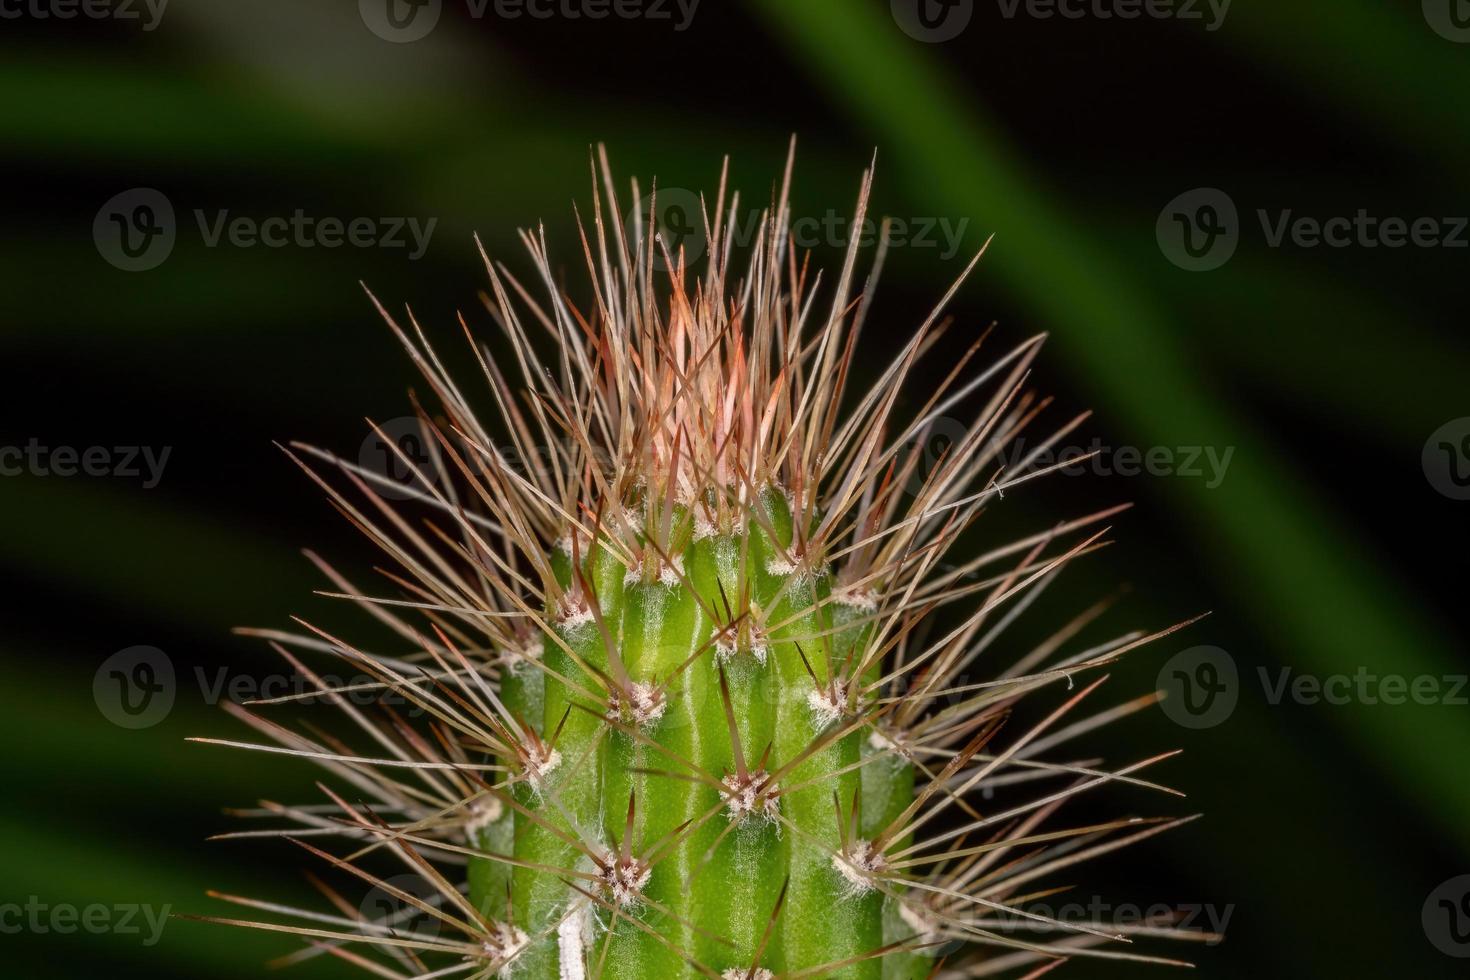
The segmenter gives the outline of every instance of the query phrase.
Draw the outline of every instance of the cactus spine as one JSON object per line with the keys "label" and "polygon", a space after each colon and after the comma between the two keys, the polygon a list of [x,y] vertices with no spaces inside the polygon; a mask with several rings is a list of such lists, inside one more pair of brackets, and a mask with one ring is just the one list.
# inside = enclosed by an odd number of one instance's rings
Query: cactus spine
{"label": "cactus spine", "polygon": [[[964,372],[982,337],[936,389],[906,395],[918,411],[895,422],[904,380],[944,329],[936,309],[845,416],[839,412],[871,292],[855,297],[856,242],[823,314],[804,263],[789,250],[788,167],[742,281],[732,283],[729,227],[738,201],[721,192],[704,221],[709,249],[700,281],[634,209],[623,223],[605,160],[582,253],[593,285],[586,309],[557,294],[546,242],[523,235],[551,301],[542,307],[506,268],[488,261],[487,310],[506,335],[509,356],[474,348],[503,423],[492,436],[423,336],[382,311],[429,383],[440,412],[419,414],[428,456],[393,450],[411,476],[407,504],[388,499],[389,478],[309,446],[292,453],[346,515],[395,560],[393,599],[370,596],[321,562],[339,592],[391,627],[408,650],[374,655],[320,630],[269,634],[325,701],[342,706],[355,735],[295,734],[244,708],[234,712],[289,753],[317,760],[350,792],[325,786],[330,808],[267,806],[319,838],[347,838],[347,856],[298,840],[337,871],[387,896],[396,911],[332,916],[299,911],[306,924],[235,923],[303,935],[313,946],[385,976],[654,980],[683,977],[891,980],[976,976],[1077,955],[1164,961],[1115,948],[1125,930],[1104,922],[1064,922],[1024,905],[1046,873],[1174,825],[1131,818],[1084,826],[1054,825],[1067,800],[1111,783],[1161,790],[1133,774],[1163,755],[1111,771],[1091,762],[1041,760],[1047,751],[1151,700],[1070,719],[1100,678],[1002,736],[1028,693],[1066,688],[1149,638],[1131,634],[1069,654],[1060,651],[1096,612],[1054,627],[1032,648],[1003,647],[997,636],[1064,567],[1096,546],[1105,509],[961,561],[944,557],[985,506],[1039,472],[1029,456],[1002,468],[1002,451],[1044,408],[1024,387],[1037,342],[1023,344],[971,378]],[[425,720],[358,708],[299,659],[304,651],[338,656],[366,675],[364,684]],[[938,423],[963,410],[971,419],[938,457],[926,451]],[[432,895],[414,894],[373,864],[406,867],[431,885]],[[551,333],[549,355],[532,340],[533,326]],[[870,184],[864,178],[855,225],[864,220]]]}

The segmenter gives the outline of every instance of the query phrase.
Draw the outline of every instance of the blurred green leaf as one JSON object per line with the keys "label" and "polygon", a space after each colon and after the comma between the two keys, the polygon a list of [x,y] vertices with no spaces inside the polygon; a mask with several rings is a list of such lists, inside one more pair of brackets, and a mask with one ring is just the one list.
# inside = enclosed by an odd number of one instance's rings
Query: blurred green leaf
{"label": "blurred green leaf", "polygon": [[[923,59],[877,7],[819,0],[793,5],[774,0],[756,0],[754,5],[830,89],[831,96],[896,147],[899,173],[917,198],[944,201],[955,213],[975,215],[998,235],[987,262],[1042,318],[1082,377],[1145,444],[1165,446],[1200,445],[1237,448],[1229,478],[1218,490],[1181,491],[1175,498],[1209,544],[1208,568],[1291,654],[1291,661],[1329,675],[1349,661],[1381,674],[1445,675],[1455,667],[1444,639],[1428,628],[1413,599],[1352,552],[1352,539],[1318,493],[1304,486],[1283,460],[1290,458],[1251,423],[1230,411],[1192,370],[1170,325],[1128,272],[1070,211],[1047,198],[977,108],[963,103],[939,68]],[[1380,711],[1358,705],[1335,713],[1349,739],[1424,808],[1465,851],[1470,851],[1470,787],[1457,756],[1443,747],[1470,744],[1470,720],[1448,709],[1415,713]]]}

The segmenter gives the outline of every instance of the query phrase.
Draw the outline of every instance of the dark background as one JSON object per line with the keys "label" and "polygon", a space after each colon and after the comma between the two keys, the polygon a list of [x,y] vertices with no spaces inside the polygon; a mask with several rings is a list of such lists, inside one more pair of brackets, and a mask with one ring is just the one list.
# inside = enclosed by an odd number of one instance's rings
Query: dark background
{"label": "dark background", "polygon": [[[229,913],[206,888],[279,899],[302,896],[301,860],[280,846],[202,842],[234,826],[221,807],[311,793],[308,766],[184,743],[186,735],[242,735],[201,692],[195,670],[257,677],[279,669],[261,643],[229,635],[231,626],[345,621],[298,550],[309,545],[358,573],[374,556],[271,442],[302,438],[356,456],[367,423],[405,415],[413,371],[357,286],[363,280],[392,308],[408,303],[444,349],[457,348],[456,310],[484,329],[475,231],[493,256],[528,274],[514,230],[543,221],[574,293],[581,279],[571,204],[589,205],[589,145],[605,141],[620,178],[713,192],[724,153],[750,206],[764,202],[797,133],[796,214],[850,213],[861,172],[877,149],[877,212],[966,223],[962,250],[895,248],[868,333],[868,373],[905,339],[989,234],[996,241],[953,306],[961,339],[994,320],[1003,343],[1050,332],[1036,386],[1058,395],[1057,419],[1093,407],[1082,445],[1234,449],[1220,485],[1192,476],[1060,476],[1011,495],[984,518],[1001,537],[1129,499],[1110,548],[1072,569],[1038,612],[1060,617],[1128,583],[1112,625],[1154,629],[1211,609],[1205,622],[1134,655],[1112,672],[1110,704],[1153,689],[1169,658],[1201,643],[1223,648],[1238,670],[1236,710],[1213,728],[1187,729],[1155,708],[1097,736],[1087,749],[1120,764],[1177,745],[1187,751],[1159,772],[1189,800],[1113,794],[1114,810],[1206,814],[1206,819],[1080,874],[1078,886],[1117,902],[1207,905],[1232,916],[1226,943],[1185,950],[1205,977],[1463,976],[1420,917],[1432,890],[1470,869],[1470,706],[1270,702],[1258,675],[1462,675],[1466,513],[1433,435],[1467,408],[1466,247],[1271,246],[1256,213],[1449,219],[1470,214],[1470,47],[1437,31],[1451,4],[1348,0],[1237,0],[1214,31],[1205,20],[1006,17],[998,0],[976,0],[969,26],[953,40],[929,44],[901,30],[886,0],[703,0],[686,31],[667,20],[473,17],[453,0],[428,38],[393,44],[373,34],[352,2],[172,0],[151,31],[135,20],[39,17],[33,4],[0,22],[0,131],[8,171],[0,233],[0,446],[171,448],[162,478],[25,473],[0,478],[5,806],[0,811],[0,902],[169,906],[177,912]],[[249,977],[291,941],[174,920],[154,947],[119,931],[5,935],[4,976]],[[207,246],[193,211],[437,221],[425,255],[385,247]],[[141,644],[164,650],[179,678],[173,711],[146,730],[111,725],[94,698],[93,677],[113,653]],[[1165,205],[1195,188],[1219,188],[1238,208],[1235,255],[1213,272],[1181,270],[1155,235]],[[175,210],[177,241],[164,262],[142,272],[115,268],[92,226],[111,198],[136,187],[160,190]],[[1062,975],[1134,976],[1140,969],[1073,964]],[[834,273],[841,247],[819,246],[813,258]]]}

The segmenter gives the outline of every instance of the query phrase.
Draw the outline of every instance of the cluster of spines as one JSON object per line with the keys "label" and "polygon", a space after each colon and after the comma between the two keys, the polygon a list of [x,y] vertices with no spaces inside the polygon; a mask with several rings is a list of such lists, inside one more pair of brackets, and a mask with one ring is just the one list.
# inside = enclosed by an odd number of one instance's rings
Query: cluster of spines
{"label": "cluster of spines", "polygon": [[[315,759],[340,781],[325,807],[262,806],[300,825],[280,834],[401,902],[433,932],[365,918],[328,888],[339,916],[300,912],[312,924],[268,926],[308,938],[307,956],[328,952],[386,976],[744,976],[965,977],[1086,954],[1154,959],[1115,947],[1126,935],[1107,923],[1062,923],[1025,911],[1022,900],[1035,879],[1173,824],[1135,820],[1043,831],[1067,799],[1110,782],[1164,789],[1132,775],[1164,755],[1110,772],[1091,759],[1049,764],[1037,756],[1151,700],[1146,698],[1061,726],[1099,680],[999,748],[1003,725],[1023,695],[1097,669],[1150,638],[1132,633],[1068,656],[1062,649],[1101,609],[1089,610],[998,670],[976,668],[1005,628],[1071,561],[1099,547],[1103,531],[1063,544],[1118,510],[1103,510],[952,565],[944,562],[951,544],[1002,491],[1044,473],[1034,462],[1077,418],[1006,470],[1000,452],[1046,408],[1024,388],[1037,343],[1026,343],[960,384],[979,339],[905,427],[890,426],[904,378],[944,329],[936,310],[845,418],[837,414],[873,285],[852,302],[856,247],[849,253],[827,318],[815,317],[807,268],[789,252],[786,174],[745,281],[728,288],[724,185],[707,225],[709,272],[690,289],[681,257],[667,255],[669,289],[655,289],[656,237],[622,225],[605,161],[592,238],[582,238],[596,298],[586,314],[554,291],[545,309],[503,268],[491,264],[487,309],[505,331],[527,387],[517,394],[487,350],[475,347],[509,436],[499,443],[480,422],[417,326],[399,333],[441,404],[443,417],[421,415],[430,461],[402,457],[423,522],[380,492],[386,478],[322,451],[297,446],[301,462],[324,462],[352,487],[349,494],[307,466],[340,510],[397,561],[392,600],[367,595],[322,562],[339,595],[361,604],[412,648],[398,658],[365,652],[326,632],[263,632],[370,740],[360,752],[332,735],[294,733],[245,710],[238,713],[289,753]],[[342,657],[429,722],[357,708],[297,658],[302,650]],[[923,451],[932,422],[990,387],[965,435],[937,461]],[[439,888],[433,901],[411,895],[364,867],[388,853]],[[1048,787],[1039,797],[992,813],[977,803],[979,791],[1034,782]],[[551,332],[556,356],[543,363],[522,319]],[[307,842],[313,835],[358,841],[345,859]],[[525,236],[546,287],[553,283],[545,241]],[[942,610],[964,600],[973,608],[925,635]]]}

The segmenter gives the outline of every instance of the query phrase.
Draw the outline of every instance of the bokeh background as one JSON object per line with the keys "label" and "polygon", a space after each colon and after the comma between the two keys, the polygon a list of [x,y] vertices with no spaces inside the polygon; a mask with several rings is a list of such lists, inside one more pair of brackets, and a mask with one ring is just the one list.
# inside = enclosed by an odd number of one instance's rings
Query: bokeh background
{"label": "bokeh background", "polygon": [[[1110,761],[1182,746],[1164,774],[1206,819],[1086,872],[1084,886],[1118,902],[1206,908],[1230,917],[1226,942],[1187,950],[1205,977],[1463,977],[1469,951],[1435,889],[1470,870],[1470,709],[1453,678],[1469,671],[1464,640],[1470,351],[1464,336],[1470,208],[1470,12],[1459,0],[1242,0],[1162,6],[1173,15],[1103,16],[1139,7],[1099,0],[1069,18],[1006,0],[928,2],[921,21],[911,0],[724,0],[632,5],[642,16],[571,17],[597,6],[561,0],[545,19],[448,0],[386,16],[386,0],[178,0],[72,8],[63,0],[5,3],[0,31],[0,136],[8,172],[0,234],[0,447],[107,448],[107,474],[66,476],[27,461],[0,478],[4,771],[0,832],[0,903],[222,914],[206,888],[284,899],[306,895],[300,860],[282,845],[203,842],[236,826],[222,808],[312,792],[308,767],[184,742],[188,735],[240,736],[208,694],[217,680],[278,672],[270,652],[230,627],[346,622],[299,549],[310,546],[359,573],[375,558],[272,444],[299,437],[356,456],[371,419],[405,416],[413,373],[357,284],[413,311],[445,348],[457,343],[456,311],[485,329],[475,232],[492,255],[525,272],[515,232],[541,221],[576,284],[573,203],[589,204],[589,146],[603,140],[620,176],[712,193],[724,154],[748,202],[763,203],[797,133],[796,214],[847,214],[875,149],[878,213],[962,231],[958,249],[912,242],[892,251],[868,336],[873,364],[904,339],[989,235],[992,247],[952,307],[963,337],[995,321],[1001,342],[1050,333],[1036,386],[1058,395],[1058,413],[1094,408],[1079,444],[1172,452],[1169,473],[1063,475],[1011,495],[985,519],[1016,533],[1125,500],[1111,547],[1071,570],[1040,610],[1056,617],[1128,585],[1113,624],[1157,628],[1209,610],[1209,619],[1121,663],[1108,684],[1116,701],[1156,688],[1200,644],[1225,651],[1234,706],[1191,728],[1155,708],[1098,737]],[[252,978],[289,940],[170,920],[155,943],[143,929],[5,929],[3,975],[21,977]],[[313,219],[434,222],[424,247],[212,244],[206,231],[223,213],[255,222],[300,211]],[[119,727],[104,709],[108,658],[141,644],[164,652],[175,672],[173,708],[146,728]],[[1374,680],[1333,703],[1268,697],[1285,668],[1291,677],[1437,678],[1439,704],[1384,704]],[[1393,247],[1361,228],[1332,245],[1272,238],[1278,223],[1359,214],[1430,222],[1421,241]],[[137,189],[156,191],[174,212],[172,247],[129,258],[120,234],[164,226]],[[169,453],[157,480],[128,473],[120,446]],[[1184,471],[1187,451],[1232,453],[1218,480]],[[1140,970],[1072,965],[1062,975],[1135,976]],[[821,240],[813,258],[832,268],[843,241]],[[319,960],[299,975],[343,975]],[[1121,794],[1123,809],[1159,807]]]}

